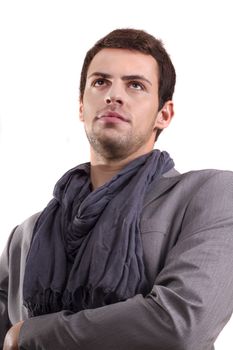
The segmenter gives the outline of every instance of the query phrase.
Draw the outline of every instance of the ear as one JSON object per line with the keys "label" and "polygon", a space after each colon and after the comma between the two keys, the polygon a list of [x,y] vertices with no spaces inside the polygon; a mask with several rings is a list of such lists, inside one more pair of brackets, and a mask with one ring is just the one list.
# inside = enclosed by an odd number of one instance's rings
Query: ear
{"label": "ear", "polygon": [[83,112],[83,103],[81,99],[79,102],[79,117],[80,121],[84,122],[82,121],[84,121]]}
{"label": "ear", "polygon": [[155,121],[154,128],[157,129],[163,129],[168,127],[172,119],[174,114],[173,101],[170,100],[166,102],[158,113]]}

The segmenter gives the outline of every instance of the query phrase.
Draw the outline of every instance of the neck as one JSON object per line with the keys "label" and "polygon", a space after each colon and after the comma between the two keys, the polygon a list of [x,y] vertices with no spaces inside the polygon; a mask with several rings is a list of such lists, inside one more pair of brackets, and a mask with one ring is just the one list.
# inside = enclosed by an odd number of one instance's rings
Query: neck
{"label": "neck", "polygon": [[129,163],[133,160],[143,155],[144,154],[149,153],[149,151],[142,153],[140,152],[129,156],[123,159],[118,160],[107,159],[98,154],[96,154],[91,148],[91,181],[93,190],[94,190],[103,185],[110,180],[115,175],[119,172]]}

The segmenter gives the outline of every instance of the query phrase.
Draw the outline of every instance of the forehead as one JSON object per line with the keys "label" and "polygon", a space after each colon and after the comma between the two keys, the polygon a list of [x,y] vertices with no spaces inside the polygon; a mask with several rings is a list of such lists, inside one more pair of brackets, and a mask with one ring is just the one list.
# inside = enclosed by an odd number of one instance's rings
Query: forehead
{"label": "forehead", "polygon": [[117,75],[143,75],[148,78],[158,80],[158,65],[156,61],[153,56],[141,53],[142,52],[132,50],[124,49],[106,48],[99,51],[94,57],[91,62],[87,73],[87,77],[95,72],[100,72],[107,73],[114,76]]}

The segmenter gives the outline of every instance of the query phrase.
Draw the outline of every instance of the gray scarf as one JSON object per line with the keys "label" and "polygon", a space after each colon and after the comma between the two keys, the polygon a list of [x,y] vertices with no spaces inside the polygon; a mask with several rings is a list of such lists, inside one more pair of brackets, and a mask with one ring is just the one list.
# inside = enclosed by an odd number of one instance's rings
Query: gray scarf
{"label": "gray scarf", "polygon": [[31,245],[26,264],[23,292],[24,304],[28,309],[30,315],[33,316],[60,311],[65,309],[77,312],[83,309],[94,308],[125,300],[139,293],[146,295],[150,290],[145,271],[142,245],[139,226],[143,205],[144,198],[150,184],[153,180],[155,186],[160,177],[174,166],[173,162],[168,153],[155,150],[134,160],[124,168],[107,183],[92,192],[90,180],[90,163],[85,163],[68,171],[57,183],[54,190],[54,197],[41,214],[35,226]]}

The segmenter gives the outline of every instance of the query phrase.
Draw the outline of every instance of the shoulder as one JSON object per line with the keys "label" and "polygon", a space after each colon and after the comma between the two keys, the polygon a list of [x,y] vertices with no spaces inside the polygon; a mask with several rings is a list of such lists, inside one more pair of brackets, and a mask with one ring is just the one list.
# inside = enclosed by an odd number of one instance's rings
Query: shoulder
{"label": "shoulder", "polygon": [[152,184],[145,198],[142,216],[141,225],[143,232],[152,231],[162,232],[166,233],[169,238],[171,244],[179,238],[186,237],[194,233],[208,231],[212,228],[212,232],[218,230],[221,236],[229,231],[229,236],[232,237],[233,219],[233,172],[213,169],[207,169],[205,170],[192,171],[182,174],[173,172],[170,176],[164,176],[156,183]]}
{"label": "shoulder", "polygon": [[[201,170],[191,171],[181,174],[177,175],[177,190],[182,193],[190,196],[189,199],[200,197],[201,200],[209,200],[213,197],[216,201],[218,196],[222,197],[224,194],[225,198],[229,197],[232,201],[233,191],[233,171],[210,169]],[[205,198],[202,196],[206,196]]]}
{"label": "shoulder", "polygon": [[189,198],[197,192],[201,188],[207,189],[210,188],[219,189],[227,187],[231,187],[233,180],[233,172],[229,171],[210,169],[190,171],[182,174],[173,168],[163,175],[157,182],[156,178],[149,186],[145,200],[146,203],[154,200],[159,197],[164,196],[174,196],[177,198]]}
{"label": "shoulder", "polygon": [[180,175],[179,186],[188,191],[191,191],[194,197],[201,193],[205,193],[207,197],[205,198],[207,199],[212,197],[216,197],[216,195],[224,195],[232,197],[233,193],[233,172],[231,171],[220,170],[210,169],[205,169],[207,170],[191,171]]}
{"label": "shoulder", "polygon": [[179,174],[181,180],[185,180],[204,181],[216,178],[223,179],[221,180],[228,179],[233,179],[233,171],[226,170],[210,169],[205,169],[201,170],[197,170],[186,172],[182,174]]}
{"label": "shoulder", "polygon": [[212,178],[212,177],[216,177],[222,179],[229,179],[229,180],[233,178],[233,171],[227,170],[210,169],[194,170],[183,173],[178,172],[175,168],[173,168],[170,170],[162,176],[162,180],[169,179],[177,178],[180,181],[195,181],[200,182],[208,180]]}
{"label": "shoulder", "polygon": [[198,190],[199,188],[203,188],[214,187],[217,191],[217,188],[224,188],[227,186],[232,186],[233,182],[233,172],[227,170],[207,169],[199,170],[191,171],[181,174],[174,170],[169,174],[169,172],[160,180],[163,182],[174,182],[179,187],[190,189],[194,191]]}
{"label": "shoulder", "polygon": [[231,235],[233,224],[233,172],[229,171],[215,170],[204,170],[200,171],[194,171],[182,175],[181,183],[183,183],[186,189],[191,188],[189,194],[183,219],[183,227],[184,231],[189,231],[190,233],[204,231],[209,231],[211,228],[220,232],[225,232],[229,229]]}
{"label": "shoulder", "polygon": [[211,169],[204,170],[192,171],[181,174],[175,171],[162,177],[158,182],[154,181],[148,189],[144,202],[144,209],[149,212],[160,211],[160,208],[165,208],[166,212],[174,213],[185,213],[188,208],[193,208],[193,205],[207,209],[213,207],[217,208],[228,207],[233,211],[232,205],[233,203],[233,172]]}

